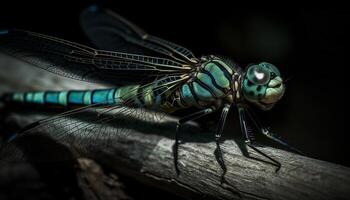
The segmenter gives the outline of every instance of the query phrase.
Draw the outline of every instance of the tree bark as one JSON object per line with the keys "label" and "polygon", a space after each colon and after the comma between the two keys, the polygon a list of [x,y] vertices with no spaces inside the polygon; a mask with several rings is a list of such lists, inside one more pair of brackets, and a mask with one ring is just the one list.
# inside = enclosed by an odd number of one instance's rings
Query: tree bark
{"label": "tree bark", "polygon": [[[120,136],[111,142],[109,147],[97,144],[97,151],[86,151],[86,155],[100,163],[121,173],[150,185],[164,189],[187,198],[203,197],[219,199],[326,199],[350,199],[350,170],[346,167],[306,157],[270,147],[260,147],[261,150],[280,162],[282,166],[278,172],[275,171],[276,167],[259,155],[251,151],[249,152],[252,158],[245,157],[242,153],[242,144],[238,141],[226,139],[221,145],[227,170],[226,178],[227,183],[220,184],[220,176],[222,171],[215,158],[214,153],[216,146],[212,139],[212,133],[194,133],[192,124],[182,129],[184,143],[179,146],[179,166],[181,173],[177,176],[174,169],[172,146],[174,141],[172,137],[174,124],[169,123],[158,130],[143,132],[143,128],[128,130],[128,134]],[[13,119],[21,123],[28,122],[39,117],[38,114],[13,114]],[[89,149],[88,142],[78,146],[74,146],[76,150],[80,148]]]}
{"label": "tree bark", "polygon": [[[250,158],[244,156],[245,147],[239,140],[225,139],[221,145],[225,162],[227,167],[226,182],[220,184],[220,176],[222,171],[215,158],[214,154],[216,147],[214,140],[213,133],[209,131],[200,131],[195,124],[189,124],[182,128],[181,132],[184,143],[179,146],[179,166],[181,173],[177,176],[174,169],[172,149],[176,118],[165,116],[160,125],[154,127],[146,121],[134,126],[123,128],[126,132],[113,139],[109,146],[99,145],[99,141],[94,141],[97,148],[90,152],[88,142],[76,146],[72,144],[75,149],[83,148],[87,155],[103,165],[125,175],[147,184],[158,187],[186,198],[233,199],[286,199],[290,200],[311,199],[350,199],[350,172],[349,168],[299,155],[270,147],[260,147],[258,148],[280,162],[282,166],[278,172],[275,171],[276,167],[259,155],[249,150]],[[16,122],[20,127],[41,118],[47,117],[47,114],[40,112],[25,112],[21,111],[10,113],[7,119]],[[55,78],[54,87],[62,85],[64,89],[68,81],[71,81],[69,85],[73,88],[80,87],[82,83],[64,79]],[[42,84],[37,89],[49,88],[50,84],[48,80],[52,80],[52,74],[38,77],[33,74],[36,81],[42,80]],[[112,135],[119,127],[112,124],[106,124]],[[12,89],[23,88],[16,83],[14,87],[8,87]],[[126,124],[133,124],[133,119],[127,119]],[[53,136],[44,130],[43,134]],[[84,141],[91,139],[84,137]],[[77,139],[82,135],[76,135]],[[28,70],[23,70],[28,74]],[[69,120],[79,120],[73,118]]]}

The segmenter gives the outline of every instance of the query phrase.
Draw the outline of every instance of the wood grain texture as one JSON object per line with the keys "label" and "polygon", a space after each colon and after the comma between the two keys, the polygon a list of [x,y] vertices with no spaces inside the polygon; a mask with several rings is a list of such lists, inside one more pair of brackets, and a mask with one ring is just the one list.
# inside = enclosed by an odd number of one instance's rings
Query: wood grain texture
{"label": "wood grain texture", "polygon": [[[181,171],[180,175],[176,176],[173,164],[172,147],[175,130],[175,118],[166,116],[157,127],[147,122],[140,122],[136,125],[125,129],[126,133],[116,137],[108,148],[103,145],[90,152],[88,142],[74,148],[83,148],[87,151],[87,155],[99,163],[142,182],[160,188],[187,198],[234,199],[286,199],[290,200],[311,199],[350,199],[350,168],[298,155],[269,147],[259,147],[262,151],[281,162],[282,166],[279,171],[275,173],[275,167],[265,161],[261,156],[249,151],[252,158],[248,158],[243,155],[245,148],[239,140],[225,139],[221,145],[226,165],[228,170],[226,176],[227,183],[221,184],[220,179],[221,170],[214,156],[215,146],[213,132],[199,129],[196,124],[188,124],[182,130],[184,144],[179,145],[179,167]],[[87,86],[78,81],[73,81],[56,77],[55,81],[50,81],[54,75],[47,73],[42,73],[39,77],[29,70],[23,70],[26,75],[42,83],[38,89],[63,86],[82,89],[96,86]],[[48,113],[36,112],[26,112],[22,111],[10,113],[7,119],[23,126],[37,119],[47,117]],[[6,88],[26,90],[26,84],[18,84],[16,78],[14,83]],[[125,123],[133,125],[135,119],[130,119]],[[107,125],[112,127],[108,130],[113,131],[113,123]],[[89,140],[88,137],[81,140]],[[54,86],[49,84],[54,82]],[[94,142],[98,145],[99,141]]]}

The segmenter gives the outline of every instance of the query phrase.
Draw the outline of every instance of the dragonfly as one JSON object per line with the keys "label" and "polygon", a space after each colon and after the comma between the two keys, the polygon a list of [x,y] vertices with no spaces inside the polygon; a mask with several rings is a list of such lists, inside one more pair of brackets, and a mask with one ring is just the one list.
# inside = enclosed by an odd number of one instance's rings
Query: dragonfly
{"label": "dragonfly", "polygon": [[[29,125],[9,138],[8,143],[13,141],[22,136],[43,129],[53,131],[58,136],[59,140],[68,140],[71,133],[82,133],[89,134],[96,139],[103,138],[106,132],[106,122],[118,120],[121,115],[127,117],[135,114],[143,117],[142,110],[154,110],[163,113],[170,113],[195,107],[196,111],[177,120],[175,138],[172,146],[175,170],[179,175],[178,160],[178,150],[181,143],[181,126],[188,122],[216,112],[221,113],[215,134],[216,147],[219,153],[217,160],[224,176],[227,171],[220,146],[221,139],[227,122],[228,113],[233,107],[237,108],[240,125],[246,145],[273,163],[278,170],[281,166],[280,162],[258,149],[254,134],[251,130],[249,122],[251,122],[261,134],[293,151],[301,153],[276,134],[272,132],[261,123],[251,107],[254,106],[262,110],[270,110],[281,99],[285,92],[285,84],[280,72],[273,64],[266,62],[248,65],[244,70],[230,58],[216,55],[208,55],[197,57],[188,49],[179,45],[149,34],[131,22],[109,9],[94,5],[83,10],[80,20],[82,28],[94,46],[94,48],[62,39],[38,33],[22,30],[0,30],[0,51],[6,53],[33,65],[59,75],[83,81],[113,84],[114,87],[106,89],[84,90],[15,92],[2,95],[2,101],[14,103],[63,106],[61,107],[77,106],[75,108],[39,121]],[[100,113],[89,118],[84,122],[70,122],[68,117],[73,115],[82,116],[90,109],[99,109]],[[70,128],[55,128],[57,124],[63,124]],[[126,108],[142,108],[131,110]]]}

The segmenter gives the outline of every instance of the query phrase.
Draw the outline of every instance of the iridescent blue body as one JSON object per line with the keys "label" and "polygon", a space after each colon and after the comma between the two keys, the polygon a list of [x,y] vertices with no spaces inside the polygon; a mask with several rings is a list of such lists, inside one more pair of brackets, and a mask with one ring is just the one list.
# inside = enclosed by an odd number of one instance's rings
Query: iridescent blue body
{"label": "iridescent blue body", "polygon": [[[99,104],[120,104],[127,99],[133,103],[129,105],[137,107],[142,107],[169,112],[194,106],[200,108],[212,105],[219,106],[224,98],[233,101],[233,87],[232,83],[239,80],[233,80],[234,74],[238,75],[239,70],[237,66],[231,66],[222,61],[219,57],[211,56],[208,58],[203,58],[197,70],[188,75],[192,77],[180,85],[175,90],[159,95],[153,88],[157,88],[159,83],[151,84],[149,87],[141,88],[141,85],[133,85],[123,86],[115,88],[92,90],[53,91],[19,92],[9,94],[8,101],[33,104],[68,106],[77,106]],[[133,95],[131,100],[127,98],[136,92],[140,95]],[[164,84],[173,80],[166,79]]]}
{"label": "iridescent blue body", "polygon": [[64,106],[75,105],[89,105],[98,103],[102,103],[109,102],[110,104],[117,103],[118,100],[114,98],[117,90],[116,87],[112,89],[88,90],[83,90],[61,91],[54,91],[32,92],[18,92],[11,94],[11,100],[16,102],[31,103],[39,104],[58,105]]}

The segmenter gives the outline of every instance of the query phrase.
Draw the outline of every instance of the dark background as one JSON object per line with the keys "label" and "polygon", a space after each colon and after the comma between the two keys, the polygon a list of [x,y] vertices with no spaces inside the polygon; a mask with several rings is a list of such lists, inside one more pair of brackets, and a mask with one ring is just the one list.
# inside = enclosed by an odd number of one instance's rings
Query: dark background
{"label": "dark background", "polygon": [[[350,146],[344,129],[345,95],[348,89],[345,85],[345,56],[348,52],[344,42],[349,37],[345,30],[349,23],[349,14],[342,10],[328,7],[324,8],[304,8],[287,5],[283,7],[242,7],[232,4],[226,4],[218,2],[190,4],[186,2],[165,2],[158,5],[135,2],[104,1],[99,3],[112,9],[152,34],[182,45],[190,49],[198,56],[209,54],[221,54],[231,57],[243,67],[250,63],[265,61],[275,64],[281,71],[284,78],[293,77],[287,84],[287,89],[284,97],[278,105],[271,111],[258,113],[265,123],[270,125],[274,131],[280,134],[292,144],[300,149],[308,156],[323,160],[350,166],[349,158]],[[87,39],[80,30],[78,18],[81,10],[92,3],[88,1],[80,4],[72,4],[73,0],[69,2],[59,1],[51,1],[44,4],[30,4],[19,6],[20,2],[16,5],[1,5],[0,10],[0,28],[20,28],[55,36],[81,43],[88,44]],[[225,134],[241,135],[229,129]],[[232,122],[237,119],[237,115],[230,121]]]}

